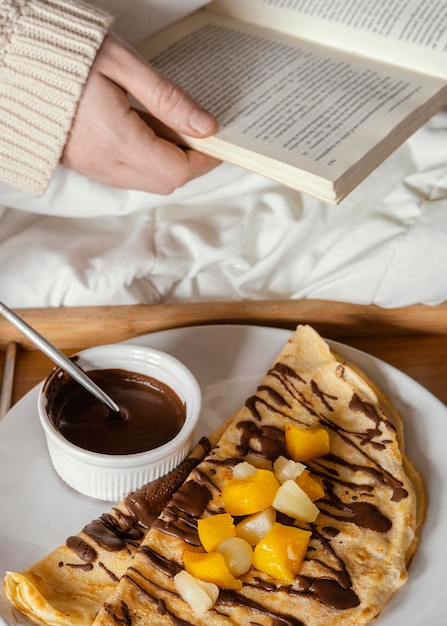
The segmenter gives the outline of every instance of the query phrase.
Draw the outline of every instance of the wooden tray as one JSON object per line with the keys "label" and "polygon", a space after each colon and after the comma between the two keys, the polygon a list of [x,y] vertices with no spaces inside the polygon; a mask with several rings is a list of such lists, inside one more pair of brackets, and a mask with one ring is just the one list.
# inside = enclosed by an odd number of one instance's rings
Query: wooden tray
{"label": "wooden tray", "polygon": [[[276,301],[255,301],[124,306],[29,309],[18,311],[29,323],[67,354],[93,345],[118,342],[136,336],[160,330],[189,325],[231,323],[267,325],[293,329],[298,323],[310,323],[324,336],[363,350],[393,365],[419,382],[447,405],[447,303],[434,307],[419,305],[404,308],[392,309],[315,300]],[[46,375],[54,365],[38,351],[6,320],[0,318],[0,371],[3,371],[0,416]]]}

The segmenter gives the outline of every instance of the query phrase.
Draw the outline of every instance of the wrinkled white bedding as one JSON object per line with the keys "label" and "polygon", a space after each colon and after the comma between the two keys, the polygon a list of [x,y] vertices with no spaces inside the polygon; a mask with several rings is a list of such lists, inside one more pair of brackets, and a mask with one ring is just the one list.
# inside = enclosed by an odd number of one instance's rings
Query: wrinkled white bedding
{"label": "wrinkled white bedding", "polygon": [[60,167],[44,197],[37,199],[0,185],[0,299],[13,307],[30,307],[281,298],[317,298],[394,307],[418,303],[436,304],[447,300],[447,111],[442,111],[408,141],[337,207],[329,206],[226,163],[168,197],[113,189],[96,183]]}

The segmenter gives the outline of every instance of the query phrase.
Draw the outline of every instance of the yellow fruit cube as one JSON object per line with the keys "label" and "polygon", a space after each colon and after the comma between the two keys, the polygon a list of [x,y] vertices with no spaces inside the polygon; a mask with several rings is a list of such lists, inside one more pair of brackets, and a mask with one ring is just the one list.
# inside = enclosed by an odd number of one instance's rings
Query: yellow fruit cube
{"label": "yellow fruit cube", "polygon": [[329,454],[330,448],[329,435],[327,430],[323,428],[303,428],[290,424],[286,424],[285,435],[286,447],[293,460],[303,462]]}
{"label": "yellow fruit cube", "polygon": [[263,510],[270,506],[280,485],[273,472],[269,470],[260,469],[244,478],[233,477],[226,483],[222,491],[222,495],[225,511],[234,516],[250,515]]}
{"label": "yellow fruit cube", "polygon": [[186,550],[183,555],[185,569],[192,576],[206,582],[212,583],[223,589],[230,589],[237,590],[242,588],[242,582],[231,574],[225,562],[224,556],[217,552],[202,553],[190,550]]}
{"label": "yellow fruit cube", "polygon": [[287,526],[276,522],[262,540],[255,546],[253,558],[253,566],[260,571],[279,580],[284,583],[289,584],[293,582],[295,575],[299,573],[306,554],[311,532],[292,526]]}
{"label": "yellow fruit cube", "polygon": [[199,519],[197,524],[199,537],[203,547],[208,552],[214,551],[219,544],[226,539],[235,536],[235,526],[232,516],[228,513],[223,513],[200,519]]}
{"label": "yellow fruit cube", "polygon": [[319,480],[312,476],[309,470],[305,470],[294,480],[308,496],[313,502],[323,497],[325,493],[323,486]]}

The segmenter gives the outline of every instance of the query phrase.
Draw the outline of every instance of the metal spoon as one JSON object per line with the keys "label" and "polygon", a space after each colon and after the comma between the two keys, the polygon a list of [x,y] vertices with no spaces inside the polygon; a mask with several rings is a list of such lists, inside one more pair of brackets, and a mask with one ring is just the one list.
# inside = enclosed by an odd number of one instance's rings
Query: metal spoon
{"label": "metal spoon", "polygon": [[0,301],[0,313],[13,325],[20,331],[46,355],[63,370],[98,399],[108,406],[113,412],[119,414],[120,410],[118,405],[78,366],[61,352],[29,324]]}

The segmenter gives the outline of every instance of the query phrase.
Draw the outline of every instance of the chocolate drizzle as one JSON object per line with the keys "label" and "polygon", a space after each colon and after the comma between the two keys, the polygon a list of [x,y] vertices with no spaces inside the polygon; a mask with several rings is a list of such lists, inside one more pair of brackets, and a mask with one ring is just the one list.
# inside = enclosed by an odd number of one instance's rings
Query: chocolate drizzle
{"label": "chocolate drizzle", "polygon": [[[65,565],[74,569],[79,569],[86,572],[91,571],[94,567],[92,563],[79,564],[67,563]],[[64,566],[64,563],[61,563],[60,566]]]}
{"label": "chocolate drizzle", "polygon": [[[353,472],[357,472],[362,473],[372,478],[376,485],[391,490],[391,501],[396,502],[400,501],[408,496],[408,491],[404,489],[401,481],[397,479],[385,469],[378,466],[373,467],[370,465],[362,465],[351,463],[335,455],[331,454],[325,457],[325,461],[330,463],[348,468]],[[351,489],[360,491],[369,492],[373,492],[373,486],[367,484],[349,483],[344,483]],[[334,468],[330,471],[335,474]],[[323,476],[322,472],[316,472]],[[322,464],[317,464],[320,468]]]}
{"label": "chocolate drizzle", "polygon": [[126,541],[125,542],[126,535],[111,516],[107,515],[103,515],[98,519],[93,521],[84,527],[83,532],[94,540],[103,548],[109,551],[116,551],[127,550]]}
{"label": "chocolate drizzle", "polygon": [[381,435],[380,425],[384,424],[386,428],[395,433],[395,426],[388,420],[381,418],[378,413],[376,408],[370,403],[362,401],[358,395],[354,393],[350,402],[349,407],[351,410],[359,412],[371,420],[374,425],[372,429],[368,429],[363,433],[356,433],[356,435],[360,440],[362,445],[371,444],[378,449],[385,449],[386,444],[390,443],[390,440],[374,441],[374,437],[380,437]]}
{"label": "chocolate drizzle", "polygon": [[287,402],[283,396],[269,386],[265,385],[260,385],[257,391],[260,392],[265,391],[274,405],[279,406],[290,408],[290,404]]}
{"label": "chocolate drizzle", "polygon": [[211,494],[207,487],[199,482],[191,479],[184,483],[174,494],[171,500],[163,511],[163,516],[159,518],[154,522],[153,527],[167,534],[180,538],[188,544],[195,546],[201,546],[197,531],[197,518],[203,513],[210,498]]}
{"label": "chocolate drizzle", "polygon": [[[279,380],[289,394],[293,397],[294,401],[299,403],[311,416],[318,417],[318,415],[313,406],[306,398],[305,394],[303,393],[302,388],[306,388],[307,382],[291,368],[283,363],[276,363],[269,372],[269,374]],[[313,395],[317,395],[313,389]]]}
{"label": "chocolate drizzle", "polygon": [[181,569],[179,565],[173,561],[166,558],[157,553],[148,546],[143,545],[140,549],[140,553],[145,556],[156,569],[164,573],[166,576],[171,577],[175,576]]}
{"label": "chocolate drizzle", "polygon": [[119,579],[114,573],[101,562],[99,562],[98,566],[106,572],[113,582],[118,583]]}
{"label": "chocolate drizzle", "polygon": [[[351,588],[344,588],[337,580],[320,578],[314,580],[309,586],[306,595],[315,599],[322,604],[333,608],[337,610],[345,610],[354,608],[360,604],[360,600]],[[294,590],[290,591],[294,595]]]}
{"label": "chocolate drizzle", "polygon": [[257,454],[269,460],[273,460],[286,453],[284,432],[277,428],[270,426],[263,426],[259,427],[256,423],[247,420],[239,422],[237,426],[241,433],[240,442],[236,449],[239,456],[244,457],[251,453]]}
{"label": "chocolate drizzle", "polygon": [[128,495],[125,501],[127,508],[132,511],[141,524],[148,528],[151,526],[169,500],[171,496],[175,491],[185,480],[192,470],[198,464],[198,459],[191,457],[187,457],[179,466],[166,475],[146,485],[140,489]]}
{"label": "chocolate drizzle", "polygon": [[[143,593],[146,602],[151,602],[156,608],[157,612],[161,615],[168,617],[174,626],[194,626],[193,624],[179,617],[168,609],[164,600],[157,597],[149,591],[146,585],[140,584],[133,577],[129,575],[130,573],[138,575],[141,574],[129,568],[129,573],[124,574],[123,579],[135,586],[142,595]],[[118,604],[113,604],[106,602],[103,607],[104,612],[107,614],[108,618],[119,626],[131,626],[132,622],[132,613],[127,605],[124,601],[120,600]],[[140,624],[142,620],[137,620]]]}
{"label": "chocolate drizzle", "polygon": [[320,401],[324,404],[325,408],[331,412],[333,412],[333,408],[329,402],[329,400],[336,400],[336,397],[330,394],[325,393],[321,391],[317,384],[314,380],[311,380],[311,389],[313,394],[318,397]]}
{"label": "chocolate drizzle", "polygon": [[[276,612],[271,611],[261,604],[232,591],[220,590],[219,597],[216,606],[221,608],[238,606],[249,609],[254,612],[262,614],[272,619],[272,626],[305,626],[304,622],[292,616],[285,615],[281,615]],[[257,623],[252,621],[250,623],[252,624]]]}
{"label": "chocolate drizzle", "polygon": [[87,563],[91,563],[97,559],[97,553],[95,549],[80,538],[76,536],[70,536],[66,541],[67,547],[74,551],[79,558]]}
{"label": "chocolate drizzle", "polygon": [[119,626],[131,626],[132,622],[131,614],[129,609],[127,605],[124,601],[121,601],[118,607],[113,607],[108,603],[104,603],[103,609],[107,614],[112,621]]}

